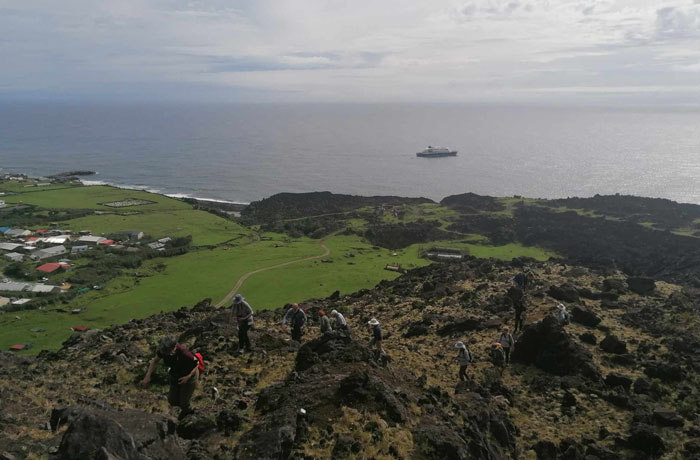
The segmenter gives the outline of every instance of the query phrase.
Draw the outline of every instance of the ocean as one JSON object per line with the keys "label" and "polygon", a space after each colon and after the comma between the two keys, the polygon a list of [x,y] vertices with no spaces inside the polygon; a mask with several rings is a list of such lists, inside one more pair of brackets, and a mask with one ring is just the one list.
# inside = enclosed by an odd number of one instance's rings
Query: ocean
{"label": "ocean", "polygon": [[[79,169],[99,172],[84,179],[89,183],[103,183],[149,190],[166,194],[246,203],[281,192],[329,191],[346,194],[420,196],[438,200],[451,194],[470,192],[489,195],[552,198],[615,193],[667,198],[700,205],[700,110],[509,107],[437,104],[274,104],[243,105],[85,105],[54,103],[0,104],[0,167],[5,172],[22,172],[38,176]],[[458,157],[427,159],[414,154],[429,145],[446,146],[459,151]]]}

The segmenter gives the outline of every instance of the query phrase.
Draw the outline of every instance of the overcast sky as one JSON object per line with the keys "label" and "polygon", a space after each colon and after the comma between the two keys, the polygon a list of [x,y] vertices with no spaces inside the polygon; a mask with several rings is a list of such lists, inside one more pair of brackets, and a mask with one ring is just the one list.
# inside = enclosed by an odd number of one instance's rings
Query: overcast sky
{"label": "overcast sky", "polygon": [[455,1],[427,0],[183,0],[0,0],[0,99],[44,98],[71,99],[262,101],[395,101],[538,102],[623,103],[700,105],[700,0],[477,0]]}

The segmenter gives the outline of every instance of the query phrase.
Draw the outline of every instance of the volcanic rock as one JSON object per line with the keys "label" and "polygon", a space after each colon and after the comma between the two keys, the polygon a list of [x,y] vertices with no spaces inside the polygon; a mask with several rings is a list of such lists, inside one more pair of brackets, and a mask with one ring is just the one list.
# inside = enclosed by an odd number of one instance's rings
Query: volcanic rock
{"label": "volcanic rock", "polygon": [[601,321],[600,317],[595,313],[589,309],[583,306],[576,305],[571,309],[572,317],[573,321],[588,327],[594,327],[598,325]]}
{"label": "volcanic rock", "polygon": [[607,335],[600,343],[600,348],[609,353],[620,354],[626,354],[627,350],[626,343],[614,335]]}
{"label": "volcanic rock", "polygon": [[547,372],[557,375],[569,375],[580,374],[596,380],[601,376],[593,361],[591,353],[582,346],[574,341],[554,316],[550,315],[539,322],[527,325],[523,330],[522,334],[516,343],[513,357],[514,361],[533,365]]}
{"label": "volcanic rock", "polygon": [[577,289],[572,283],[566,283],[559,286],[554,285],[549,288],[548,293],[552,297],[557,300],[572,303],[576,303],[580,301],[580,297]]}
{"label": "volcanic rock", "polygon": [[638,277],[631,277],[627,279],[627,283],[630,290],[635,293],[642,295],[649,295],[653,293],[656,287],[654,280],[650,278]]}

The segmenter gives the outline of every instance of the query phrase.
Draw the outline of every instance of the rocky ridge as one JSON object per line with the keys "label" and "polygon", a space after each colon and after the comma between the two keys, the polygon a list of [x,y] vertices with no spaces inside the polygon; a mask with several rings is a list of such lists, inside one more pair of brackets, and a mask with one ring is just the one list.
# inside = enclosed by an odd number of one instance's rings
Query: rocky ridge
{"label": "rocky ridge", "polygon": [[[393,281],[349,295],[311,300],[302,305],[314,319],[319,309],[343,311],[353,331],[350,337],[337,333],[320,335],[314,324],[299,347],[278,324],[282,310],[259,312],[252,337],[255,353],[238,356],[235,336],[226,323],[226,314],[205,300],[198,305],[70,338],[60,350],[31,357],[0,353],[0,458],[211,459],[317,459],[328,458],[423,459],[583,459],[700,458],[700,359],[697,355],[700,311],[695,290],[659,281],[641,282],[620,272],[522,260],[510,262],[470,259],[460,263],[437,264],[410,271]],[[173,333],[206,358],[207,370],[193,401],[198,412],[178,422],[176,410],[167,407],[165,372],[160,368],[148,389],[138,386],[158,338]],[[514,274],[528,264],[538,278],[529,295],[525,329],[517,337],[513,364],[501,372],[488,361],[488,346],[497,339],[500,326],[512,321],[512,305],[505,294]],[[388,358],[376,360],[367,346],[368,332],[362,325],[373,316],[382,321]],[[463,339],[476,357],[467,382],[458,383],[453,342]],[[572,311],[572,323],[561,326],[551,314],[560,300]]]}

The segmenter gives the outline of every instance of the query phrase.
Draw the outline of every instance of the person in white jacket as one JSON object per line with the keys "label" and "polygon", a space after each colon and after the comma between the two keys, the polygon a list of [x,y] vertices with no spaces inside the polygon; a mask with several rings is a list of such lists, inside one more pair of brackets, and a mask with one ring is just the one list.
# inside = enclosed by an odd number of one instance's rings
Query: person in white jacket
{"label": "person in white jacket", "polygon": [[501,345],[504,352],[506,365],[510,363],[510,358],[511,354],[514,349],[514,339],[507,326],[504,326],[499,337],[498,341]]}
{"label": "person in white jacket", "polygon": [[472,360],[471,355],[467,347],[463,342],[460,341],[455,344],[455,348],[458,349],[457,360],[459,366],[459,370],[458,374],[460,381],[464,381],[468,378],[466,372],[469,364]]}

